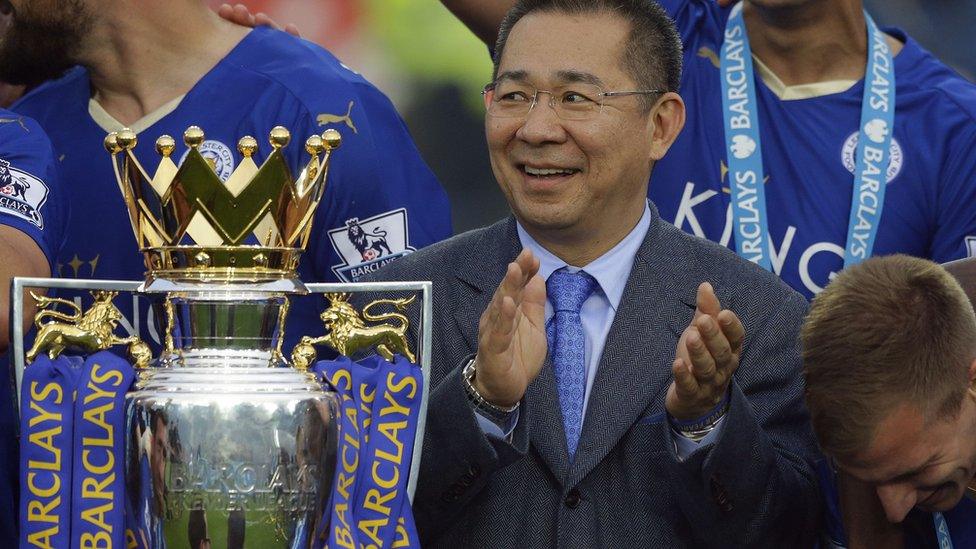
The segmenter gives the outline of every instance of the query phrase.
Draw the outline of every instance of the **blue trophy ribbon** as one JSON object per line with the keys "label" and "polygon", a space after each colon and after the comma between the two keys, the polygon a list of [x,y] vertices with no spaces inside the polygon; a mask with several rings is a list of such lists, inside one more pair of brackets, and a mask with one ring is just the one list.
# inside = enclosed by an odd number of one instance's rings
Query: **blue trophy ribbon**
{"label": "blue trophy ribbon", "polygon": [[[339,437],[337,464],[332,493],[328,507],[329,520],[322,520],[315,536],[316,547],[346,548],[355,549],[360,546],[356,529],[356,511],[354,503],[365,440],[363,409],[368,415],[373,383],[372,379],[373,373],[346,357],[341,357],[332,361],[319,361],[313,370],[335,389],[340,397],[340,419],[338,431]],[[321,530],[328,525],[332,531],[326,532]]]}
{"label": "blue trophy ribbon", "polygon": [[53,360],[42,354],[24,372],[21,395],[20,486],[20,514],[21,520],[20,547],[60,548],[67,547],[70,533],[72,469],[73,396],[78,371],[72,367],[68,358],[63,356]]}
{"label": "blue trophy ribbon", "polygon": [[127,361],[107,351],[102,351],[88,358],[79,381],[75,405],[74,451],[73,458],[71,548],[92,548],[125,547],[124,486],[124,399],[134,377],[133,368]]}
{"label": "blue trophy ribbon", "polygon": [[419,368],[397,354],[392,365],[379,357],[369,357],[360,363],[377,372],[368,439],[365,447],[366,457],[360,466],[360,484],[357,490],[357,527],[364,546],[370,549],[394,546],[398,538],[404,541],[403,547],[418,546],[407,489],[422,392],[422,378]]}
{"label": "blue trophy ribbon", "polygon": [[314,368],[340,394],[341,402],[337,467],[333,491],[328,509],[329,519],[320,522],[332,529],[328,532],[320,530],[316,533],[316,547],[345,548],[419,547],[410,502],[406,495],[422,392],[422,370],[398,355],[393,364],[373,355],[357,363],[343,356],[333,361],[320,361]]}

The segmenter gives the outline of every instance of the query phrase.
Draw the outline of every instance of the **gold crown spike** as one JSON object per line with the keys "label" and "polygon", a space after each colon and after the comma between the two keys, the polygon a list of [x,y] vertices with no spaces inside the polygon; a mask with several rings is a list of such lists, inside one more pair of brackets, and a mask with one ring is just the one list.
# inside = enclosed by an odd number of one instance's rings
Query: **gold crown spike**
{"label": "gold crown spike", "polygon": [[268,135],[273,151],[260,167],[252,159],[258,148],[257,140],[248,135],[238,141],[238,150],[244,158],[225,183],[217,175],[212,164],[198,150],[206,136],[201,128],[191,125],[182,137],[189,151],[179,167],[172,158],[177,142],[165,134],[156,140],[156,151],[162,158],[151,178],[133,153],[139,139],[129,128],[108,134],[104,145],[112,157],[116,176],[129,213],[134,233],[145,255],[149,279],[160,278],[223,281],[264,281],[294,277],[298,259],[310,236],[314,213],[323,195],[331,154],[341,143],[341,136],[333,129],[306,139],[305,150],[311,158],[294,180],[283,151],[291,141],[291,133],[282,126],[274,127]]}

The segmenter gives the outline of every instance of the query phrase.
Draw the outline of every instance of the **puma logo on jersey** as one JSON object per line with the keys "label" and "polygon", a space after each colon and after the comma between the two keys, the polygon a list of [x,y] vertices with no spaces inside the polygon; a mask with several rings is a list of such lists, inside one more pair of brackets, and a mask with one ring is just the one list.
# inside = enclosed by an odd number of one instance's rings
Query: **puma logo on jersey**
{"label": "puma logo on jersey", "polygon": [[701,47],[697,53],[698,56],[709,60],[716,69],[719,69],[721,64],[718,56],[715,51],[707,47]]}
{"label": "puma logo on jersey", "polygon": [[14,123],[14,122],[18,123],[25,132],[29,133],[30,131],[24,123],[23,118],[19,117],[17,118],[0,118],[0,124]]}
{"label": "puma logo on jersey", "polygon": [[324,126],[330,124],[344,124],[351,129],[355,133],[359,133],[351,117],[351,112],[354,105],[354,101],[350,101],[345,115],[338,115],[326,113],[318,115],[317,120],[319,126]]}

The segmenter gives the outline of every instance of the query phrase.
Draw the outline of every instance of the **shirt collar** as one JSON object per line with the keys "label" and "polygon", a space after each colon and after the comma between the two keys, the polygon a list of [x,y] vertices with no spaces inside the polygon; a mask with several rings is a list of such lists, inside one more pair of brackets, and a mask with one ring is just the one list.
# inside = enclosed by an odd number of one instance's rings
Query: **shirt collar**
{"label": "shirt collar", "polygon": [[596,280],[614,311],[618,308],[638,250],[643,242],[649,229],[651,216],[649,207],[646,203],[644,211],[636,226],[623,239],[607,252],[585,266],[579,267],[569,265],[533,239],[518,221],[517,230],[522,247],[530,250],[540,261],[540,276],[547,281],[552,272],[568,266],[570,271],[584,270]]}

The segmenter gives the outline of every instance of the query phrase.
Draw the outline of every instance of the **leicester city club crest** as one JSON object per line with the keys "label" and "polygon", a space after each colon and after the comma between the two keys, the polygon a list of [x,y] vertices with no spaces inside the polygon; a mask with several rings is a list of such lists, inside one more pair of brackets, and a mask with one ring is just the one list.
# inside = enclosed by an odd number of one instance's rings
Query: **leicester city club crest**
{"label": "leicester city club crest", "polygon": [[[211,166],[216,174],[221,180],[226,182],[235,169],[235,159],[232,150],[226,145],[220,141],[207,139],[198,146],[198,151]],[[180,165],[184,161],[190,150],[187,150],[180,161]]]}
{"label": "leicester city club crest", "polygon": [[361,277],[377,270],[387,263],[416,250],[409,245],[407,215],[406,210],[402,208],[365,219],[351,218],[345,222],[345,226],[330,230],[329,235],[334,248],[344,263],[332,266],[337,277],[346,282],[355,282]]}
{"label": "leicester city club crest", "polygon": [[[887,171],[887,182],[891,183],[901,172],[904,161],[904,155],[902,147],[897,139],[892,138],[890,148],[890,159]],[[855,155],[859,139],[860,132],[853,132],[845,141],[842,147],[842,162],[845,168],[853,174],[856,167],[856,160]],[[889,130],[882,120],[874,120],[866,127],[869,141],[875,143],[881,143]]]}
{"label": "leicester city club crest", "polygon": [[0,158],[0,213],[10,214],[25,220],[42,229],[44,224],[40,211],[48,195],[48,188],[41,179],[33,175],[15,168],[7,161]]}

